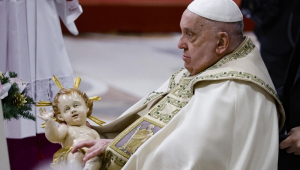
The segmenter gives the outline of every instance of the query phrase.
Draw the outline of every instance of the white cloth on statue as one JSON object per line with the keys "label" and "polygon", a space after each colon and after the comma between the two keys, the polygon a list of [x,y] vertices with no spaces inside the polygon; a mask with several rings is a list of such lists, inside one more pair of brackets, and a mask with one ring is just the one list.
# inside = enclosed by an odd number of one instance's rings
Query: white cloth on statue
{"label": "white cloth on statue", "polygon": [[263,90],[252,83],[238,80],[223,80],[211,82],[207,81],[200,84],[196,85],[194,95],[190,102],[172,119],[170,123],[151,138],[143,145],[138,150],[129,160],[123,168],[125,170],[144,169],[142,170],[153,169],[159,170],[162,169],[207,169],[238,170],[245,169],[249,170],[266,169],[276,169],[277,165],[278,151],[278,124],[274,99]]}
{"label": "white cloth on statue", "polygon": [[[29,84],[26,90],[28,95],[34,98],[35,101],[52,101],[54,96],[59,90],[55,85],[51,79],[52,75],[55,75],[59,77],[64,87],[72,87],[74,78],[72,68],[64,45],[59,18],[59,15],[64,13],[67,15],[61,16],[64,21],[66,17],[68,22],[67,28],[74,34],[78,34],[74,21],[82,12],[81,6],[79,5],[78,0],[69,1],[74,3],[78,6],[71,8],[74,9],[72,13],[65,12],[70,9],[67,5],[67,2],[59,0],[17,0],[6,0],[8,9],[4,12],[7,14],[8,21],[7,38],[8,43],[3,45],[1,40],[0,46],[1,50],[7,46],[8,50],[4,57],[0,59],[4,63],[0,65],[1,66],[0,71],[13,71],[17,73],[19,78],[23,79],[24,82]],[[44,131],[40,126],[41,122],[38,118],[36,122],[22,119],[6,122],[7,129],[6,134],[8,138],[22,138],[36,135],[36,133],[43,133]],[[33,113],[37,112],[37,110],[33,105]],[[63,4],[66,8],[61,8]]]}

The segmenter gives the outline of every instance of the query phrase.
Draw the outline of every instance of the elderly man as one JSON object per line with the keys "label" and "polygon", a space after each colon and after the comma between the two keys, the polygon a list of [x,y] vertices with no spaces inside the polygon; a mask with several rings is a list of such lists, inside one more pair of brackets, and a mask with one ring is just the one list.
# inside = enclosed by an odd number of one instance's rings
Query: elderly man
{"label": "elderly man", "polygon": [[[245,169],[249,170],[276,169],[278,154],[278,116],[283,122],[284,118],[284,112],[266,68],[257,49],[249,38],[242,35],[243,26],[242,15],[236,4],[231,0],[194,0],[183,13],[180,25],[182,32],[178,47],[183,50],[184,69],[177,70],[166,83],[126,111],[115,121],[103,127],[94,127],[99,133],[113,140],[85,141],[75,146],[73,152],[83,146],[90,147],[85,156],[85,160],[103,152],[104,156],[104,161],[102,169],[141,169],[145,170],[156,169],[187,169],[240,170]],[[144,130],[149,124],[153,125],[153,135],[145,142],[131,155],[121,147],[132,138],[139,128]]]}

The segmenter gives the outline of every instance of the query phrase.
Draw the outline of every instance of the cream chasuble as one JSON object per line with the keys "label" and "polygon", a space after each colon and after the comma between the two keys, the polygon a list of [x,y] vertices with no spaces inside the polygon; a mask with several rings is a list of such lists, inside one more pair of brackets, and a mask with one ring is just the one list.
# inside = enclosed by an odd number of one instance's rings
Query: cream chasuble
{"label": "cream chasuble", "polygon": [[115,121],[103,127],[93,127],[100,133],[114,139],[105,150],[104,166],[100,169],[125,169],[132,170],[136,169],[151,170],[197,169],[240,170],[277,169],[278,143],[278,118],[281,126],[285,118],[283,109],[269,75],[257,49],[248,37],[244,42],[232,53],[224,57],[212,66],[195,76],[190,76],[186,69],[182,69],[174,73],[165,84],[130,108]]}

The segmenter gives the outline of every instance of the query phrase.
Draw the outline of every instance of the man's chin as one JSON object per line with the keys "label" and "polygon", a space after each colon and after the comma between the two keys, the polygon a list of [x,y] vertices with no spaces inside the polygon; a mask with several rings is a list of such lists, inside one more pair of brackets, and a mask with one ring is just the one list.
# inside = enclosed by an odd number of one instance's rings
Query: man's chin
{"label": "man's chin", "polygon": [[193,69],[186,63],[184,63],[184,67],[191,73]]}

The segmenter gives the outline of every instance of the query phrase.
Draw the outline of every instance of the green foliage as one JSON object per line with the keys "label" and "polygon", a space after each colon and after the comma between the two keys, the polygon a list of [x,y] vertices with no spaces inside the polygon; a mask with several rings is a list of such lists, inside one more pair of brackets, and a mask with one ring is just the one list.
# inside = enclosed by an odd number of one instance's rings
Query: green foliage
{"label": "green foliage", "polygon": [[0,75],[1,83],[2,85],[8,83],[9,81],[9,77],[4,77],[4,75],[2,74]]}
{"label": "green foliage", "polygon": [[9,77],[12,78],[16,78],[17,76],[18,75],[14,72],[9,72]]}
{"label": "green foliage", "polygon": [[[6,97],[2,100],[3,110],[3,115],[5,120],[18,119],[21,117],[27,119],[34,120],[35,122],[35,116],[30,113],[32,104],[35,104],[34,100],[32,98],[25,95],[26,101],[26,103],[20,107],[19,108],[14,104],[14,100],[16,99],[15,95],[19,93],[24,95],[25,91],[21,92],[20,91],[17,84],[15,83],[14,82],[8,92],[8,96]],[[1,83],[2,85],[9,82],[9,77],[5,77],[0,75]],[[16,78],[17,76],[17,74],[13,72],[9,72],[9,76],[12,78]]]}

